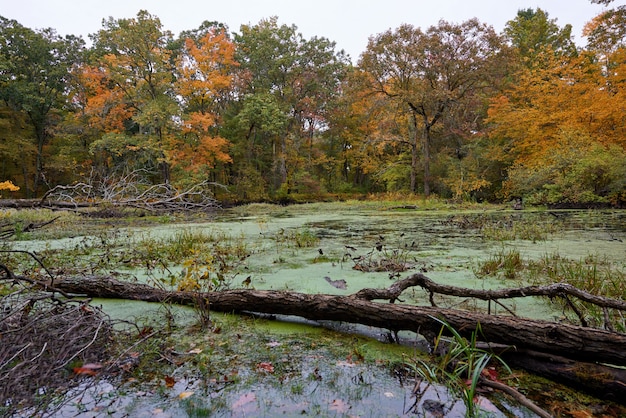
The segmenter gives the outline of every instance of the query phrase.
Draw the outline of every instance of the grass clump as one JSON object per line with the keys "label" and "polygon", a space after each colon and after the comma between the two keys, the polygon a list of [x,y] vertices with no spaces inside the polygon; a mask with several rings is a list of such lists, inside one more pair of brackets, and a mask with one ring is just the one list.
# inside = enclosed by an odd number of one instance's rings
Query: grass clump
{"label": "grass clump", "polygon": [[475,273],[479,277],[501,275],[507,279],[515,279],[520,271],[522,271],[525,267],[519,251],[515,249],[508,249],[510,250],[501,249],[500,251],[490,257],[485,261],[481,263]]}
{"label": "grass clump", "polygon": [[[598,296],[621,300],[626,300],[626,273],[607,260],[595,255],[589,255],[580,260],[572,260],[557,254],[546,255],[537,261],[529,262],[527,267],[529,279],[533,284],[540,285],[555,283],[567,283],[579,289]],[[622,332],[626,331],[626,319],[621,311],[609,309],[604,309],[593,304],[576,300],[558,298],[551,301],[558,304],[567,312],[575,312],[579,320],[591,326],[607,328]]]}
{"label": "grass clump", "polygon": [[[478,417],[482,412],[475,402],[479,381],[487,373],[487,367],[494,359],[511,375],[511,370],[505,362],[498,356],[478,347],[477,343],[478,337],[481,333],[480,323],[472,333],[469,340],[460,335],[460,333],[444,320],[432,318],[443,325],[435,341],[433,352],[438,353],[429,360],[418,360],[413,367],[418,375],[428,383],[444,385],[453,393],[462,399],[466,408],[465,417]],[[420,396],[418,392],[416,396]]]}
{"label": "grass clump", "polygon": [[547,221],[540,221],[534,218],[521,218],[517,219],[512,217],[506,220],[486,222],[481,229],[481,234],[484,240],[499,241],[504,241],[523,240],[535,242],[548,240],[550,236],[558,232],[562,229],[562,225],[558,222],[553,220]]}

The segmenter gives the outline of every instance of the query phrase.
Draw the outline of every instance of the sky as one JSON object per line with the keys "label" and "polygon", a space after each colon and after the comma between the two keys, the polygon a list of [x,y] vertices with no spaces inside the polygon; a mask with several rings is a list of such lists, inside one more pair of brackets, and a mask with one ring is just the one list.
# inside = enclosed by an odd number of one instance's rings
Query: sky
{"label": "sky", "polygon": [[[514,19],[519,9],[541,8],[561,27],[568,23],[573,25],[573,34],[578,45],[584,47],[585,41],[581,34],[584,24],[603,10],[603,6],[585,0],[366,0],[157,0],[0,0],[0,16],[18,21],[22,25],[32,29],[53,28],[61,35],[80,35],[87,41],[88,35],[102,29],[102,19],[134,18],[139,10],[146,10],[161,20],[163,27],[177,35],[184,30],[197,29],[204,20],[221,22],[227,25],[231,32],[238,32],[242,24],[257,24],[261,19],[277,16],[279,24],[295,25],[305,38],[309,39],[314,36],[323,37],[335,42],[337,50],[345,50],[355,63],[366,48],[369,38],[390,29],[394,29],[405,23],[424,29],[437,24],[442,19],[456,24],[475,17],[482,22],[493,26],[497,32],[501,32],[507,21]],[[626,1],[616,0],[611,6],[625,5]]]}

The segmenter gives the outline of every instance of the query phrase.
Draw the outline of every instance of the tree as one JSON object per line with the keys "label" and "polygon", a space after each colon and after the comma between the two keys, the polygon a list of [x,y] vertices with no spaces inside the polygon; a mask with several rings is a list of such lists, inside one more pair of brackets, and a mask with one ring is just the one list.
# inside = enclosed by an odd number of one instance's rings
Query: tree
{"label": "tree", "polygon": [[84,41],[74,36],[61,37],[52,29],[34,31],[23,26],[16,21],[0,17],[0,99],[14,111],[24,113],[33,129],[33,141],[35,145],[34,177],[25,185],[26,195],[37,194],[44,179],[45,157],[45,146],[52,136],[53,128],[59,121],[67,104],[66,89],[72,67],[80,62]]}
{"label": "tree", "polygon": [[[270,156],[270,160],[259,164],[270,169],[265,176],[267,182],[275,192],[282,187],[284,194],[298,189],[299,180],[308,176],[314,165],[314,155],[319,133],[327,127],[327,110],[330,104],[339,94],[338,88],[347,68],[347,59],[343,51],[335,52],[335,44],[323,38],[304,39],[295,26],[278,25],[277,17],[258,22],[256,26],[242,25],[240,34],[234,35],[237,46],[237,60],[240,64],[239,83],[243,100],[239,101],[232,117],[243,111],[239,122],[250,122],[248,126],[240,126],[240,136],[236,147],[240,153],[261,149],[261,156]],[[262,120],[252,116],[251,109],[257,108],[265,102],[269,107],[259,115]]]}
{"label": "tree", "polygon": [[234,70],[238,65],[234,58],[235,49],[225,30],[219,27],[205,29],[205,33],[197,40],[191,37],[186,38],[183,50],[177,62],[177,70],[178,76],[174,86],[183,108],[180,135],[173,140],[168,152],[169,159],[174,167],[206,177],[207,171],[220,162],[224,163],[232,161],[227,149],[229,142],[218,134],[219,115],[226,104],[232,90]]}
{"label": "tree", "polygon": [[539,8],[535,10],[529,8],[518,11],[516,18],[507,22],[504,29],[504,33],[523,61],[525,65],[530,67],[538,65],[543,61],[541,57],[543,53],[547,52],[558,55],[572,56],[576,55],[576,46],[572,39],[572,27],[569,23],[560,29],[556,23],[556,19],[549,19],[548,13]]}
{"label": "tree", "polygon": [[494,85],[500,73],[506,47],[501,39],[491,28],[473,19],[458,25],[442,21],[425,32],[408,24],[403,25],[394,31],[389,30],[370,39],[367,48],[358,65],[371,76],[371,92],[387,97],[395,108],[406,115],[408,125],[402,142],[408,145],[411,151],[410,190],[415,193],[420,147],[422,155],[424,194],[428,196],[431,191],[431,147],[433,139],[433,130],[451,109],[462,106],[465,101]]}
{"label": "tree", "polygon": [[91,78],[98,87],[84,90],[96,95],[88,97],[84,105],[86,114],[95,115],[103,120],[109,119],[115,123],[109,132],[107,123],[100,123],[105,129],[102,139],[91,145],[95,149],[113,156],[124,154],[124,164],[133,164],[133,154],[141,154],[139,160],[160,171],[162,181],[168,182],[170,178],[170,165],[164,153],[172,134],[175,117],[178,113],[178,106],[173,96],[174,69],[169,46],[172,39],[171,32],[163,30],[160,20],[142,9],[134,19],[113,19],[103,20],[103,29],[91,36],[93,41],[92,58],[93,68],[86,67],[85,71],[94,73],[93,77],[86,74],[85,79]]}
{"label": "tree", "polygon": [[[626,104],[625,88],[626,52],[619,50],[608,59],[615,64],[610,72],[596,58],[595,54],[587,52],[566,60],[555,57],[543,68],[534,68],[521,73],[505,94],[493,100],[489,112],[490,136],[499,155],[494,158],[504,158],[510,166],[508,179],[505,183],[504,196],[514,196],[534,194],[541,203],[555,203],[561,198],[569,203],[606,202],[623,193],[623,184],[615,179],[621,175],[617,167],[624,164],[621,150],[626,149],[625,130],[621,122]],[[598,171],[593,173],[588,170],[594,163]]]}

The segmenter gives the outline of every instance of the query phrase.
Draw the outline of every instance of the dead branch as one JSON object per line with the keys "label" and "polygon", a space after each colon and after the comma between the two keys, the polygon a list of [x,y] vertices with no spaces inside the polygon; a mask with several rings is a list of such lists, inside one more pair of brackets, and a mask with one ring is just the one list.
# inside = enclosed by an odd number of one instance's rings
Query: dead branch
{"label": "dead branch", "polygon": [[[548,352],[583,361],[593,361],[626,366],[626,335],[592,328],[587,328],[568,324],[498,315],[492,315],[462,310],[394,304],[377,303],[359,296],[363,291],[351,296],[343,296],[319,294],[314,295],[283,291],[231,290],[219,292],[200,293],[203,298],[208,298],[211,310],[229,312],[252,312],[300,316],[312,320],[331,320],[362,324],[387,329],[417,331],[426,335],[436,335],[442,326],[435,318],[443,319],[463,335],[469,337],[479,324],[486,341],[539,351]],[[84,276],[57,278],[56,287],[68,293],[107,298],[121,298],[157,302],[168,301],[172,303],[194,305],[199,292],[181,292],[158,289],[143,284],[121,282],[111,277]],[[396,288],[408,285],[406,279],[391,286],[389,291],[397,300]]]}
{"label": "dead branch", "polygon": [[82,302],[69,301],[61,305],[48,294],[35,297],[37,293],[16,292],[0,299],[0,337],[3,341],[0,345],[0,406],[12,413],[29,407],[29,413],[44,412],[59,393],[78,383],[75,379],[70,378],[73,366],[79,366],[86,363],[96,363],[105,361],[113,332],[110,320],[103,312]]}
{"label": "dead branch", "polygon": [[589,303],[602,307],[626,311],[626,301],[597,296],[577,288],[567,283],[559,283],[543,286],[530,286],[519,288],[511,288],[495,290],[484,290],[463,288],[452,286],[437,284],[421,273],[417,273],[395,283],[387,289],[364,289],[356,293],[354,297],[369,300],[388,300],[393,303],[403,291],[410,287],[419,286],[434,294],[440,294],[461,297],[469,297],[487,301],[534,296],[543,296],[551,298],[572,296]]}
{"label": "dead branch", "polygon": [[30,232],[48,225],[60,218],[56,217],[50,220],[38,223],[30,223],[22,227],[20,221],[12,223],[10,222],[6,222],[0,225],[0,239],[6,239],[16,234],[19,229],[22,232]]}
{"label": "dead branch", "polygon": [[84,207],[102,204],[118,207],[131,207],[155,212],[162,211],[209,211],[220,207],[210,191],[211,187],[225,187],[216,183],[205,181],[192,185],[185,189],[177,189],[171,183],[152,184],[146,179],[151,173],[144,170],[137,170],[118,176],[114,175],[100,176],[93,175],[86,183],[77,183],[73,185],[59,185],[46,192],[40,201],[38,206],[45,207],[52,207],[60,205],[77,207]]}
{"label": "dead branch", "polygon": [[540,417],[545,418],[552,418],[552,415],[538,406],[527,398],[522,394],[513,388],[503,383],[480,377],[480,384],[483,386],[498,390],[507,394],[514,398],[518,402],[523,406],[527,408]]}

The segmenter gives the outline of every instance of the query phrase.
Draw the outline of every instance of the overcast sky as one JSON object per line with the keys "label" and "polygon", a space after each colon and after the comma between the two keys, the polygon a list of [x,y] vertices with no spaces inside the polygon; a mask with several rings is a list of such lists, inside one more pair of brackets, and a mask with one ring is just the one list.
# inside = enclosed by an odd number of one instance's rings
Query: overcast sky
{"label": "overcast sky", "polygon": [[[425,29],[443,19],[450,22],[459,23],[474,17],[492,26],[500,33],[508,20],[514,19],[519,9],[542,8],[561,27],[570,22],[579,47],[586,44],[580,36],[584,24],[604,9],[587,0],[380,0],[164,0],[0,0],[0,16],[17,20],[20,24],[33,29],[53,27],[61,35],[71,34],[80,35],[87,40],[87,35],[102,29],[102,18],[133,18],[141,8],[160,18],[164,28],[178,35],[181,31],[198,28],[204,20],[224,22],[231,31],[238,32],[241,24],[255,24],[265,17],[278,16],[279,24],[296,25],[298,29],[307,39],[313,36],[325,37],[337,43],[337,49],[344,49],[355,62],[366,47],[369,37],[406,23]],[[612,6],[625,5],[626,1],[616,0]]]}

